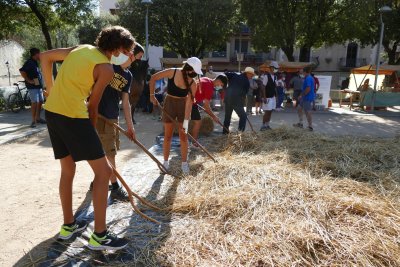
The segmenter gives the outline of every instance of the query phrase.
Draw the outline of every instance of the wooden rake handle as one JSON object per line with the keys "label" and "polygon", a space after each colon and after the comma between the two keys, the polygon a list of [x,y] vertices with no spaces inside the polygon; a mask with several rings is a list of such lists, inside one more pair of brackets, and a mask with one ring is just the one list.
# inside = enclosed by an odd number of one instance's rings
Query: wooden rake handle
{"label": "wooden rake handle", "polygon": [[133,196],[134,196],[143,204],[155,210],[160,211],[161,211],[161,209],[152,204],[149,203],[139,196],[132,191],[129,187],[125,181],[115,168],[111,164],[114,173],[118,179],[124,187],[128,193],[129,200],[134,211],[144,218],[152,222],[159,224],[161,224],[162,223],[148,216],[139,210],[134,203]]}
{"label": "wooden rake handle", "polygon": [[[218,162],[217,161],[204,146],[201,145],[190,133],[186,133],[186,135],[190,137],[192,141],[202,149],[214,162]],[[179,125],[178,121],[168,114],[158,101],[156,98],[156,100],[158,105],[157,105],[169,119],[175,123],[179,130]]]}
{"label": "wooden rake handle", "polygon": [[250,120],[246,114],[246,118],[249,124],[251,129],[254,134],[258,134],[257,133],[254,129],[252,123],[251,124]]}
{"label": "wooden rake handle", "polygon": [[[133,139],[133,142],[141,148],[151,159],[155,162],[162,173],[167,174],[173,176],[164,166],[156,157],[147,150],[143,144],[136,139]],[[121,132],[127,137],[129,138],[129,137],[125,129],[124,129],[117,124],[112,122],[106,118],[102,116],[99,116],[99,118],[100,118],[106,122],[108,124],[119,130]]]}
{"label": "wooden rake handle", "polygon": [[227,131],[227,133],[231,132],[228,130],[230,129],[228,129],[224,126],[216,115],[212,112],[211,113],[211,114],[203,107],[201,105],[197,104],[195,104],[209,115],[212,117],[218,118],[217,119],[217,123],[221,126],[222,126],[225,131]]}

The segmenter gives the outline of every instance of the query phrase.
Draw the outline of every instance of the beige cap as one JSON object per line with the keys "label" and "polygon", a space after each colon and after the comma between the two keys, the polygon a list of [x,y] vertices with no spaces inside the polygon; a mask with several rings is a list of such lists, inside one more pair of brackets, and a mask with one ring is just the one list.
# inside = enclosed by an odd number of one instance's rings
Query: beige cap
{"label": "beige cap", "polygon": [[250,67],[246,67],[244,71],[246,73],[250,73],[254,75],[255,73],[255,72],[254,68]]}

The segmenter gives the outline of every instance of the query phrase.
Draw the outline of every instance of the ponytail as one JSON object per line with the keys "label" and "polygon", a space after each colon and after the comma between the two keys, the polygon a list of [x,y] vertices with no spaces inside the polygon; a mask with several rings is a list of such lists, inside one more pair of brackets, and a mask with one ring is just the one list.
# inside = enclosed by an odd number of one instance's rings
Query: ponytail
{"label": "ponytail", "polygon": [[188,89],[192,100],[194,103],[194,97],[193,93],[191,89],[191,84],[189,84],[187,71],[193,71],[193,68],[189,65],[186,63],[185,63],[182,69],[182,73],[186,88]]}

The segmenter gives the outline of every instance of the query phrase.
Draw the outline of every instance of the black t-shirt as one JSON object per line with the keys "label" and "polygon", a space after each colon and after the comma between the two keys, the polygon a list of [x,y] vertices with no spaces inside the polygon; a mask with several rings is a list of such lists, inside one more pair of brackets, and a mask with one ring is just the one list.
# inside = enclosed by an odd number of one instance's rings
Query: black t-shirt
{"label": "black t-shirt", "polygon": [[99,113],[103,116],[109,119],[118,119],[119,115],[119,102],[122,97],[122,93],[130,94],[130,88],[132,80],[132,73],[128,70],[123,70],[121,66],[113,65],[114,71],[114,77],[104,91],[101,100],[99,104]]}
{"label": "black t-shirt", "polygon": [[39,83],[39,85],[37,85],[31,84],[25,81],[25,82],[27,89],[40,89],[43,87],[42,84],[42,76],[39,67],[38,62],[34,60],[31,58],[30,60],[29,58],[19,70],[24,72],[27,74],[28,78],[32,80],[34,79],[38,79]]}

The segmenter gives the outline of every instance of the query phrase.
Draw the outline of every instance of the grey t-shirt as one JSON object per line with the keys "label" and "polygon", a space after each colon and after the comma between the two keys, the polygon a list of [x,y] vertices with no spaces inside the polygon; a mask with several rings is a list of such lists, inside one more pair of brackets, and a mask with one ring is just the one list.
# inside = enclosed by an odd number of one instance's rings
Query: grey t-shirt
{"label": "grey t-shirt", "polygon": [[300,91],[302,90],[303,82],[304,84],[304,79],[299,76],[296,76],[292,78],[290,82],[290,86],[295,90],[293,91]]}

